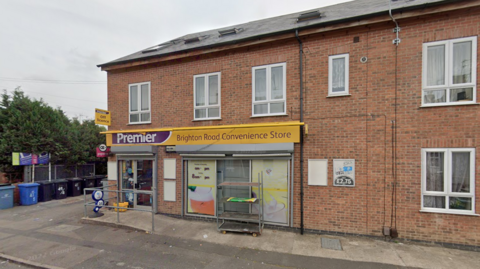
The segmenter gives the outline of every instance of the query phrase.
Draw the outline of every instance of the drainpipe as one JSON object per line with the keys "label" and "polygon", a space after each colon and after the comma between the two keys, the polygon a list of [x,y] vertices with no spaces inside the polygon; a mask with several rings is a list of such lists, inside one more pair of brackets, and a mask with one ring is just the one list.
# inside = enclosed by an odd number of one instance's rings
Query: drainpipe
{"label": "drainpipe", "polygon": [[[300,232],[302,236],[304,232],[304,204],[303,181],[303,165],[304,161],[303,154],[303,135],[304,129],[303,131],[303,126],[300,126],[300,208],[300,215],[301,213],[300,221],[301,219],[300,228]],[[300,92],[300,122],[303,122],[303,44],[299,37],[298,32],[298,28],[295,32],[296,38],[299,44],[299,58]]]}
{"label": "drainpipe", "polygon": [[[397,214],[396,216],[397,202],[397,158],[396,154],[397,140],[397,108],[398,104],[397,100],[397,87],[398,83],[397,78],[398,78],[397,74],[398,70],[397,68],[398,64],[398,47],[401,41],[399,37],[400,27],[395,19],[392,14],[391,2],[389,0],[389,14],[392,20],[396,26],[393,31],[396,33],[396,39],[394,39],[392,43],[395,45],[395,88],[395,94],[394,119],[392,122],[392,144],[393,148],[392,152],[393,156],[392,164],[393,176],[392,199],[392,206],[391,221],[390,225],[394,227],[390,229],[390,237],[394,238],[398,237],[398,232],[396,226]],[[395,220],[393,223],[393,216]]]}

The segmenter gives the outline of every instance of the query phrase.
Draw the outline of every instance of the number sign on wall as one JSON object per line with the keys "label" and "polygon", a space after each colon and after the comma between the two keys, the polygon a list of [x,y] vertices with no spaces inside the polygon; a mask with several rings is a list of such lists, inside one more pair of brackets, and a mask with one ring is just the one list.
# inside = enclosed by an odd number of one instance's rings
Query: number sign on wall
{"label": "number sign on wall", "polygon": [[333,162],[333,185],[336,186],[341,186],[354,187],[355,185],[355,160],[353,159],[334,159]]}

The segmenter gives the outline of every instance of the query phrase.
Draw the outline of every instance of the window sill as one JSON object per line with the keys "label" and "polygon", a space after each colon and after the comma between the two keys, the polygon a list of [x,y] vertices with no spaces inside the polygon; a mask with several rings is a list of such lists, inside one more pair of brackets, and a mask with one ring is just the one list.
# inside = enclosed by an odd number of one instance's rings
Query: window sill
{"label": "window sill", "polygon": [[455,103],[448,103],[444,104],[442,103],[440,104],[422,105],[418,108],[423,108],[440,107],[452,106],[469,105],[480,105],[480,103],[468,102],[459,102]]}
{"label": "window sill", "polygon": [[280,116],[281,117],[288,116],[288,114],[275,114],[271,115],[253,115],[249,118],[253,118],[268,117],[274,117],[278,116],[276,117]]}
{"label": "window sill", "polygon": [[344,97],[351,96],[351,94],[338,94],[336,95],[328,95],[327,98],[340,97]]}
{"label": "window sill", "polygon": [[215,121],[222,120],[222,118],[208,118],[204,119],[196,119],[192,120],[192,122],[201,121]]}
{"label": "window sill", "polygon": [[479,214],[464,212],[445,212],[435,211],[423,209],[418,212],[425,213],[436,213],[440,214],[457,215],[475,216],[480,216]]}
{"label": "window sill", "polygon": [[138,123],[130,123],[126,124],[127,126],[132,125],[149,125],[152,123],[150,122],[142,122]]}

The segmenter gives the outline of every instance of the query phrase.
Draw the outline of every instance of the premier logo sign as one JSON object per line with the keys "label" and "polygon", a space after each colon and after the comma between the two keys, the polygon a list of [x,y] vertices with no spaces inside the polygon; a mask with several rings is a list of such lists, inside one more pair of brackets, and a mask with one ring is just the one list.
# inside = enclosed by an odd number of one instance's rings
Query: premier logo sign
{"label": "premier logo sign", "polygon": [[171,132],[167,131],[165,132],[157,132],[135,133],[119,133],[113,134],[113,141],[112,141],[114,145],[145,144],[161,144],[170,138]]}

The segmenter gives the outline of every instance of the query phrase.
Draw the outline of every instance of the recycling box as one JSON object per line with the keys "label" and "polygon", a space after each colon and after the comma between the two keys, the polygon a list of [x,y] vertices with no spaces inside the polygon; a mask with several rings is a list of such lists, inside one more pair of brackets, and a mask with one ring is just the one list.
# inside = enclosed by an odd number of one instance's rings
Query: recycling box
{"label": "recycling box", "polygon": [[54,193],[54,182],[50,181],[39,181],[38,184],[40,184],[38,194],[38,201],[40,202],[44,202],[51,201],[53,197]]}
{"label": "recycling box", "polygon": [[38,188],[39,184],[37,183],[24,183],[18,185],[19,189],[20,199],[20,204],[23,205],[30,205],[37,204],[38,200]]}
{"label": "recycling box", "polygon": [[[96,184],[96,177],[94,176],[88,176],[83,178],[84,181],[83,186],[85,188],[93,188],[97,187]],[[90,191],[86,191],[87,194],[90,194],[94,191],[88,190]]]}
{"label": "recycling box", "polygon": [[68,188],[67,195],[70,196],[78,196],[83,194],[83,179],[79,178],[67,178],[68,183],[67,190]]}
{"label": "recycling box", "polygon": [[0,209],[5,209],[12,208],[14,204],[14,192],[15,186],[7,185],[3,185],[5,186],[0,186]]}
{"label": "recycling box", "polygon": [[65,199],[67,196],[68,187],[67,180],[63,179],[59,179],[52,182],[54,182],[54,199]]}
{"label": "recycling box", "polygon": [[95,187],[100,188],[102,187],[102,180],[107,177],[104,175],[96,175],[95,178]]}

